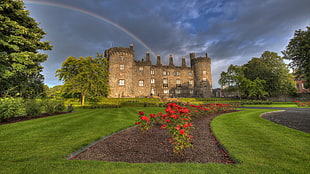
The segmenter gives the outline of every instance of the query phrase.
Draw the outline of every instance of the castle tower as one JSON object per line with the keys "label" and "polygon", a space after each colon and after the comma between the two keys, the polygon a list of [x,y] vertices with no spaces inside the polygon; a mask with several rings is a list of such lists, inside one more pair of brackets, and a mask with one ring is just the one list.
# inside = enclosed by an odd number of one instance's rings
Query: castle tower
{"label": "castle tower", "polygon": [[204,98],[213,96],[212,95],[212,86],[211,67],[211,61],[206,52],[206,57],[199,57],[195,58],[195,53],[190,53],[191,68],[193,69],[194,75],[194,89],[195,87],[194,95],[197,97],[204,97]]}
{"label": "castle tower", "polygon": [[109,78],[110,93],[109,96],[111,98],[132,97],[133,97],[132,79],[133,79],[132,75],[134,63],[134,54],[133,43],[132,45],[131,43],[129,48],[120,47],[116,47],[105,50],[105,57],[108,58],[109,64],[109,73],[110,71]]}

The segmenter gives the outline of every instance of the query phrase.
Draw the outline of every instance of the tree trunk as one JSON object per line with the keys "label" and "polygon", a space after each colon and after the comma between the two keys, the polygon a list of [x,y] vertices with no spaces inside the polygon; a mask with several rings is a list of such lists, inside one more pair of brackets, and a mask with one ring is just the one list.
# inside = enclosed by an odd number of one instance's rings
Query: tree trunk
{"label": "tree trunk", "polygon": [[85,102],[85,94],[81,94],[81,105],[84,106]]}

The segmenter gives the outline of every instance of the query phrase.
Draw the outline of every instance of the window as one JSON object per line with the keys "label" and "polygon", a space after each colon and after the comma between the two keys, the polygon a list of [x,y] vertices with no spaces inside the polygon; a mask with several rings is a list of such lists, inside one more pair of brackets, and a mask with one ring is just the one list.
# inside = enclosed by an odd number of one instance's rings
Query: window
{"label": "window", "polygon": [[124,86],[125,84],[125,80],[124,79],[120,79],[119,82],[119,86]]}
{"label": "window", "polygon": [[169,94],[169,89],[164,89],[164,94]]}
{"label": "window", "polygon": [[120,66],[120,70],[124,70],[124,64],[121,64]]}
{"label": "window", "polygon": [[202,67],[205,68],[206,68],[206,64],[202,64]]}
{"label": "window", "polygon": [[154,75],[156,73],[154,72],[156,71],[152,70],[150,71],[151,75]]}
{"label": "window", "polygon": [[178,79],[176,81],[176,87],[181,87],[181,81],[182,80]]}
{"label": "window", "polygon": [[193,85],[193,80],[191,80],[193,79],[189,80],[189,85]]}
{"label": "window", "polygon": [[154,95],[155,93],[155,89],[153,88],[151,88],[151,95]]}
{"label": "window", "polygon": [[163,87],[168,87],[168,79],[163,79]]}
{"label": "window", "polygon": [[176,89],[175,92],[175,94],[181,94],[181,90],[180,89]]}
{"label": "window", "polygon": [[139,71],[142,72],[144,71],[144,68],[143,67],[139,67]]}
{"label": "window", "polygon": [[151,84],[155,84],[155,79],[151,79]]}
{"label": "window", "polygon": [[120,61],[124,61],[124,56],[120,56]]}
{"label": "window", "polygon": [[142,80],[139,81],[139,86],[144,86],[144,81]]}
{"label": "window", "polygon": [[194,94],[194,90],[192,89],[190,89],[190,94],[193,95]]}
{"label": "window", "polygon": [[175,77],[176,76],[180,76],[180,72],[179,71],[175,71],[177,72],[174,72]]}
{"label": "window", "polygon": [[189,72],[189,76],[192,76],[192,72]]}
{"label": "window", "polygon": [[207,71],[203,71],[203,75],[206,75],[207,73]]}
{"label": "window", "polygon": [[166,76],[167,74],[167,72],[165,71],[163,71],[163,75]]}
{"label": "window", "polygon": [[203,78],[203,81],[206,82],[207,80],[207,78]]}

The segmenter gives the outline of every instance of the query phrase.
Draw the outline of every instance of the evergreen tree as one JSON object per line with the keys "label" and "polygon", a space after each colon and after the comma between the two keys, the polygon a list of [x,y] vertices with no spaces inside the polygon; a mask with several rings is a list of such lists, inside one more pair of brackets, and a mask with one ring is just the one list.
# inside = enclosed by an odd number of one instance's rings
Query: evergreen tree
{"label": "evergreen tree", "polygon": [[40,74],[43,68],[40,64],[47,60],[47,55],[38,52],[38,50],[50,50],[53,48],[48,41],[43,42],[41,41],[46,33],[41,29],[33,18],[29,17],[29,11],[25,10],[24,3],[19,0],[1,0],[0,5],[0,96],[8,95],[17,95],[29,98],[34,96],[43,91],[43,81],[44,77]]}

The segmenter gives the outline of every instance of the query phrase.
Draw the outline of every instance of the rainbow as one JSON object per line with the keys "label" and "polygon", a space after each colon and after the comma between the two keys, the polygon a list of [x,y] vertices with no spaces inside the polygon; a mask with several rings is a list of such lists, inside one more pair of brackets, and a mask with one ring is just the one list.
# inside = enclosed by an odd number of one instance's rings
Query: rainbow
{"label": "rainbow", "polygon": [[135,35],[123,27],[116,23],[104,17],[89,11],[79,8],[72,6],[59,3],[42,1],[30,0],[24,0],[24,3],[27,4],[42,5],[49,6],[66,9],[78,12],[95,18],[105,22],[112,25],[113,26],[122,31],[131,37],[135,40],[151,53],[155,58],[156,56],[156,55],[152,49],[148,46],[139,38]]}

